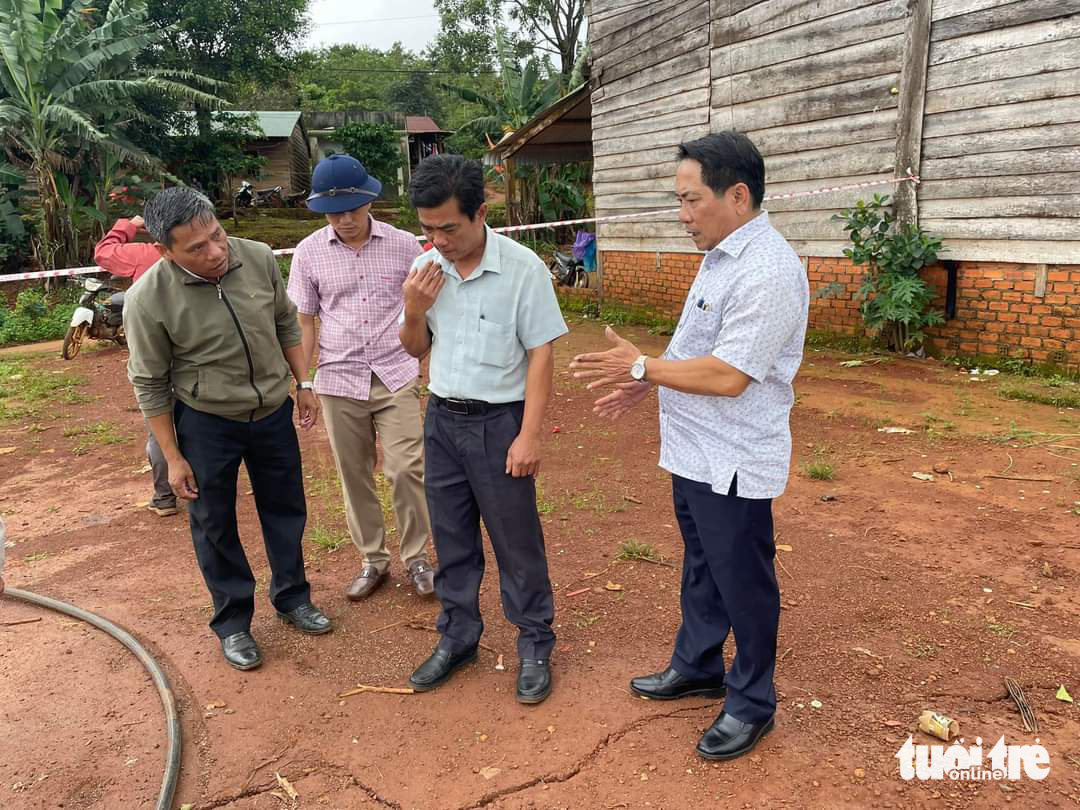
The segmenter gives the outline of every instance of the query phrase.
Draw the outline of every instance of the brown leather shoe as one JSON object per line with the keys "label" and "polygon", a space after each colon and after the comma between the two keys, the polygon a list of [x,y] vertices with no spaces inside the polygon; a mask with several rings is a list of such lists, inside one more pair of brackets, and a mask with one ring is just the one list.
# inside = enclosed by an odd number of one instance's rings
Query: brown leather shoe
{"label": "brown leather shoe", "polygon": [[346,596],[351,601],[359,601],[368,597],[377,590],[380,585],[388,578],[388,571],[380,572],[375,566],[365,565],[359,575],[346,590]]}
{"label": "brown leather shoe", "polygon": [[417,594],[421,596],[428,596],[434,593],[434,571],[430,565],[426,560],[416,560],[409,565],[409,572],[412,577]]}

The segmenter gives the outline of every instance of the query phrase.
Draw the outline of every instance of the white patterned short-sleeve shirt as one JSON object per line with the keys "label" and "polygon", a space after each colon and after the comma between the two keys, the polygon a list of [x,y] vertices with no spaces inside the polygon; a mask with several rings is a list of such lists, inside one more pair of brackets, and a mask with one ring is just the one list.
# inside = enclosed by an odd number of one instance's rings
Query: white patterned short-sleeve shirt
{"label": "white patterned short-sleeve shirt", "polygon": [[800,259],[763,211],[705,255],[664,358],[672,360],[685,360],[712,355],[753,378],[743,393],[736,397],[711,396],[682,393],[662,386],[660,392],[661,467],[680,477],[709,484],[714,492],[726,495],[736,474],[738,496],[759,499],[779,497],[786,487],[791,457],[790,412],[794,399],[792,383],[801,362],[809,305],[808,280]]}

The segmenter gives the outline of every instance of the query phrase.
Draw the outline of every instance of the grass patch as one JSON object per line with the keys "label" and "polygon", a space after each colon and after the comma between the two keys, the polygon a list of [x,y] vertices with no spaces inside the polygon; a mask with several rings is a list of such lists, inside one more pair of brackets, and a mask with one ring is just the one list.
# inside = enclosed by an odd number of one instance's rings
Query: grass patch
{"label": "grass patch", "polygon": [[536,486],[536,498],[537,510],[539,514],[549,514],[557,511],[558,507],[557,503],[553,500],[548,498],[542,485],[542,480],[537,477]]}
{"label": "grass patch", "polygon": [[264,242],[276,249],[294,247],[307,236],[326,225],[326,221],[323,217],[313,218],[306,218],[267,216],[260,214],[243,213],[235,223],[228,217],[224,222],[229,235]]}
{"label": "grass patch", "polygon": [[824,330],[807,330],[804,346],[809,349],[820,351],[825,350],[841,352],[851,354],[868,354],[876,352],[881,348],[873,339],[865,336],[836,333]]}
{"label": "grass patch", "polygon": [[601,618],[600,614],[596,613],[577,613],[574,618],[574,625],[579,629],[587,629],[593,626],[599,622]]}
{"label": "grass patch", "polygon": [[578,493],[571,498],[571,502],[576,509],[584,511],[588,510],[600,513],[609,513],[625,511],[625,505],[621,500],[613,505],[608,502],[604,493],[598,487],[590,491]]}
{"label": "grass patch", "polygon": [[1017,629],[1008,624],[1002,623],[991,623],[987,625],[990,632],[1004,639],[1011,639],[1017,634]]}
{"label": "grass patch", "polygon": [[346,545],[350,542],[350,537],[346,531],[330,529],[319,525],[313,528],[309,535],[309,540],[316,545],[331,553]]}
{"label": "grass patch", "polygon": [[596,320],[614,326],[634,325],[647,327],[651,335],[672,335],[678,320],[667,315],[648,309],[631,307],[616,303],[601,303],[590,297],[565,295],[560,289],[557,293],[563,313],[576,315],[582,318]]}
{"label": "grass patch", "polygon": [[375,474],[376,491],[380,506],[383,516],[386,534],[392,534],[396,532],[396,521],[393,506],[392,490],[388,480],[383,473],[380,472]]}
{"label": "grass patch", "polygon": [[1022,377],[1046,379],[1052,383],[1071,380],[1080,380],[1080,372],[1071,372],[1054,363],[1043,363],[1037,364],[1020,358],[989,355],[978,355],[976,356],[956,356],[944,358],[946,362],[965,368],[995,369],[1002,372]]}
{"label": "grass patch", "polygon": [[617,551],[615,559],[621,561],[638,561],[661,562],[662,558],[658,551],[652,546],[634,539],[628,539],[619,545]]}
{"label": "grass patch", "polygon": [[920,638],[904,640],[903,645],[908,655],[917,659],[927,659],[935,657],[938,651],[937,645],[932,642]]}
{"label": "grass patch", "polygon": [[831,463],[823,461],[817,461],[813,462],[808,462],[804,467],[806,475],[812,480],[831,481],[835,479],[835,468]]}
{"label": "grass patch", "polygon": [[65,437],[80,437],[78,441],[73,448],[73,452],[77,455],[84,454],[94,447],[119,444],[129,441],[130,437],[119,432],[118,427],[109,421],[101,421],[95,423],[67,428],[62,432]]}
{"label": "grass patch", "polygon": [[85,385],[86,379],[74,374],[49,372],[35,367],[20,359],[0,360],[0,421],[37,416],[44,405],[67,404],[88,401],[89,397],[77,390],[79,386]]}
{"label": "grass patch", "polygon": [[1002,385],[997,392],[1002,400],[1022,401],[1062,408],[1080,408],[1080,393],[1064,392],[1043,392],[1017,385]]}

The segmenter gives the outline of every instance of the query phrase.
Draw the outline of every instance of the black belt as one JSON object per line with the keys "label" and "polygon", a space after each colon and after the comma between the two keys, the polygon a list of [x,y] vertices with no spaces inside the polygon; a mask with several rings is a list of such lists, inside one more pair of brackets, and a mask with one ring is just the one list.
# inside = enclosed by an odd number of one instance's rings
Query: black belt
{"label": "black belt", "polygon": [[493,409],[509,406],[515,403],[489,403],[484,401],[468,399],[444,398],[432,393],[430,397],[431,401],[451,413],[463,415],[484,414]]}

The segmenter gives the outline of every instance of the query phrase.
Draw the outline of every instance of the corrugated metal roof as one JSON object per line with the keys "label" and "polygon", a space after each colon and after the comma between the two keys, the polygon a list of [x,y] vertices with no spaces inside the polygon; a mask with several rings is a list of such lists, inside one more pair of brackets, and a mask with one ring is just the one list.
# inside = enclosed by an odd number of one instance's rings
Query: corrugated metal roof
{"label": "corrugated metal roof", "polygon": [[[233,115],[239,117],[255,116],[258,123],[266,138],[290,138],[301,116],[301,111],[254,111],[228,110],[219,114],[224,115]],[[193,118],[195,113],[191,111],[183,111],[183,115]],[[176,134],[174,131],[169,134]]]}

